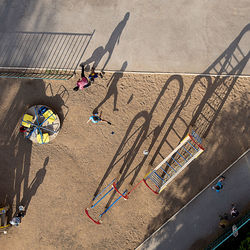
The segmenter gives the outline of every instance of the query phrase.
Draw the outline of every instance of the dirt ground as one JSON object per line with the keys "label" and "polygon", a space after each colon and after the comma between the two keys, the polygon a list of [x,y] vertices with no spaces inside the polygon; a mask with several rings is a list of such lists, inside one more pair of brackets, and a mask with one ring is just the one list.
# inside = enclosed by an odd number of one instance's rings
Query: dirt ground
{"label": "dirt ground", "polygon": [[[0,79],[0,160],[0,203],[12,205],[12,213],[16,213],[16,206],[23,204],[28,211],[19,227],[10,228],[7,235],[1,235],[1,245],[5,250],[38,249],[133,249],[170,217],[249,147],[249,110],[250,78],[186,76],[161,74],[150,74],[106,73],[103,79],[98,78],[91,87],[74,93],[73,88],[79,75],[67,81]],[[155,195],[142,182],[131,194],[128,200],[120,199],[104,217],[102,225],[96,225],[85,215],[84,210],[90,203],[94,195],[120,174],[120,191],[137,184],[140,180],[177,146],[181,139],[187,134],[190,124],[193,124],[200,135],[206,137],[204,153],[195,160],[159,195]],[[47,145],[33,145],[19,133],[20,120],[27,107],[34,104],[46,104],[57,110],[62,119],[62,128],[56,139]],[[111,126],[105,123],[86,123],[95,108],[102,112],[102,117],[112,122]],[[107,202],[100,202],[99,209],[103,211]],[[150,152],[148,156],[143,155],[144,148]]]}

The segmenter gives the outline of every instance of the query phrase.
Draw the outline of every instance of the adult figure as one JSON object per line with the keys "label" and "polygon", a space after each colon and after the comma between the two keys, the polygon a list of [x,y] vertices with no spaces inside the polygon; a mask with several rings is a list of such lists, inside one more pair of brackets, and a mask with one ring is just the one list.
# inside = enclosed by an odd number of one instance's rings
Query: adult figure
{"label": "adult figure", "polygon": [[114,48],[117,43],[118,45],[120,40],[121,34],[129,18],[130,14],[131,13],[127,12],[124,17],[123,19],[117,26],[112,33],[104,49],[104,56],[107,52],[108,53],[108,57],[106,61],[103,66],[101,71],[105,71],[104,70],[110,59],[112,55]]}

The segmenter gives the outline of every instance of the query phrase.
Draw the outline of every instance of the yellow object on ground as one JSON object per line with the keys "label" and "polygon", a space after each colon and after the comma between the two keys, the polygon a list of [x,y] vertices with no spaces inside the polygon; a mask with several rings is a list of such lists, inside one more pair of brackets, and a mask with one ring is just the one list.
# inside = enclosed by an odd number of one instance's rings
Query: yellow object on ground
{"label": "yellow object on ground", "polygon": [[49,141],[49,134],[48,133],[42,134],[42,139],[41,136],[40,132],[37,136],[37,139],[38,143],[42,144],[43,143],[48,143]]}
{"label": "yellow object on ground", "polygon": [[28,122],[32,122],[33,118],[33,116],[28,114],[25,114],[22,121],[22,126],[24,126],[30,128],[31,124]]}
{"label": "yellow object on ground", "polygon": [[47,110],[43,115],[47,120],[51,125],[56,119],[56,117],[52,110]]}

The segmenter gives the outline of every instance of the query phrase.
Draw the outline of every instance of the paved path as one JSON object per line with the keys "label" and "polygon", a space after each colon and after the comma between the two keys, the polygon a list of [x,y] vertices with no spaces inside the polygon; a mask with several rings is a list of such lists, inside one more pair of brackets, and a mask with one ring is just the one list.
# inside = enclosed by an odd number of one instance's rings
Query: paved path
{"label": "paved path", "polygon": [[250,199],[250,184],[249,186],[250,178],[250,149],[248,152],[234,164],[223,174],[226,178],[223,190],[218,194],[214,190],[210,189],[214,182],[210,185],[168,221],[139,247],[138,250],[147,249],[178,250],[189,249],[193,244],[199,240],[205,239],[209,235],[214,233],[218,228],[219,219],[218,215],[223,214],[226,212],[229,213],[232,202],[236,203],[239,210],[249,205]]}
{"label": "paved path", "polygon": [[[250,26],[249,22],[250,4],[249,0],[222,0],[218,1],[182,0],[169,1],[165,0],[146,0],[142,1],[128,0],[35,0],[0,0],[0,31],[18,31],[53,32],[91,34],[95,30],[94,34],[83,56],[82,62],[88,59],[99,63],[98,68],[102,68],[105,64],[105,69],[114,70],[161,72],[216,73],[242,73],[232,70],[245,58],[241,71],[246,74],[250,74],[249,52],[250,46]],[[216,60],[224,51],[220,65]],[[18,49],[18,45],[13,43],[13,51]],[[81,52],[75,51],[80,54],[84,52],[85,44]],[[72,44],[65,41],[65,45]],[[49,57],[44,55],[45,60]]]}

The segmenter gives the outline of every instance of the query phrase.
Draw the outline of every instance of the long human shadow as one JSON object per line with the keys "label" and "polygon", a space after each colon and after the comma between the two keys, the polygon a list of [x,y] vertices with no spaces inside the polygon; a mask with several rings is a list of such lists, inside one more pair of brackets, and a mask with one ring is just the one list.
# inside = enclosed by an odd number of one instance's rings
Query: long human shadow
{"label": "long human shadow", "polygon": [[25,189],[23,193],[24,194],[22,200],[21,199],[21,204],[24,206],[26,211],[28,210],[29,205],[32,198],[36,193],[39,187],[42,183],[45,177],[46,173],[46,167],[49,161],[49,157],[46,157],[45,162],[44,160],[43,168],[39,169],[36,174],[34,178],[29,186],[25,185]]}
{"label": "long human shadow", "polygon": [[10,98],[7,94],[14,91],[14,87],[19,86],[16,89],[16,93],[12,96],[13,98],[9,107],[5,113],[1,113],[0,134],[0,156],[1,160],[0,169],[0,181],[1,185],[0,194],[0,203],[8,205],[11,207],[10,214],[12,214],[15,207],[21,204],[22,196],[27,197],[26,191],[30,192],[29,181],[32,148],[32,144],[29,140],[24,138],[22,134],[19,133],[20,122],[23,115],[28,107],[34,104],[47,104],[56,110],[62,101],[46,95],[46,90],[44,82],[41,80],[14,80],[10,82],[6,79],[0,79],[1,82],[0,87],[0,101],[1,105],[6,102],[6,98]]}
{"label": "long human shadow", "polygon": [[[240,127],[240,123],[246,123],[247,120],[238,121],[238,114],[231,107],[231,111],[223,111],[222,108],[230,93],[234,87],[240,75],[249,61],[250,55],[249,49],[244,53],[240,46],[240,42],[250,30],[250,24],[247,24],[240,33],[224,52],[200,75],[195,78],[190,87],[184,99],[169,128],[160,143],[155,153],[152,158],[150,163],[153,164],[156,159],[157,155],[161,155],[160,150],[165,143],[169,143],[168,138],[170,132],[177,133],[177,128],[173,131],[178,120],[182,120],[186,127],[187,128],[178,133],[180,140],[186,135],[191,125],[203,138],[207,136],[220,112],[223,113],[222,123],[226,121],[226,117],[230,115],[227,113],[233,113],[233,119],[237,119],[237,125],[231,124],[224,125],[222,124],[219,125],[220,130],[217,131],[210,143],[215,144],[219,137],[224,138],[223,142],[220,147],[216,152],[216,156],[220,148],[230,152],[231,145],[226,142],[225,138],[228,138],[228,134],[230,130],[225,127],[235,127],[235,129]],[[146,238],[158,228],[173,214],[184,205],[183,201],[174,195],[170,186],[169,190],[166,188],[161,194],[163,200],[165,200],[168,205],[167,211],[164,205],[158,215],[154,217],[148,226],[147,232],[144,238]],[[188,105],[190,100],[189,96],[191,95],[193,90],[197,84],[205,90],[206,90],[200,102],[197,106],[192,115],[190,122],[185,121],[182,111]],[[187,193],[194,196],[192,185],[194,183],[198,184],[197,175],[202,177],[202,169],[193,171],[198,174],[190,176],[190,173],[184,174],[180,180],[178,179],[175,181],[177,186],[183,185],[183,192]],[[211,166],[216,165],[216,159],[212,154],[208,161]],[[218,76],[214,78],[208,75],[204,75],[212,72],[216,69]],[[241,113],[246,111],[246,108],[242,105],[238,103]],[[236,139],[236,147],[240,147],[240,143]],[[236,76],[222,76],[223,73]],[[207,173],[203,172],[203,173],[208,181]],[[185,178],[185,184],[182,182]],[[189,166],[192,167],[193,163]],[[246,125],[242,127],[248,127]],[[229,121],[231,122],[232,117]]]}
{"label": "long human shadow", "polygon": [[125,61],[122,66],[119,72],[115,72],[112,76],[107,84],[108,90],[105,97],[104,98],[97,106],[94,110],[93,113],[97,113],[99,108],[112,96],[113,96],[114,100],[114,106],[113,110],[116,111],[118,111],[117,106],[118,90],[117,85],[119,81],[123,76],[123,73],[121,72],[124,72],[127,66],[127,61]]}
{"label": "long human shadow", "polygon": [[105,62],[102,68],[102,70],[103,72],[110,59],[113,53],[115,45],[117,44],[118,45],[120,40],[121,34],[123,30],[126,25],[129,18],[130,14],[131,13],[127,12],[124,17],[122,21],[119,23],[112,33],[104,49],[104,56],[107,52],[108,53],[108,57]]}
{"label": "long human shadow", "polygon": [[110,60],[114,50],[116,44],[119,44],[120,38],[124,28],[125,28],[126,25],[129,18],[130,14],[131,13],[127,12],[124,17],[122,21],[118,24],[112,33],[105,47],[101,46],[95,49],[90,58],[89,58],[81,64],[84,65],[88,68],[88,65],[92,63],[93,63],[93,67],[96,68],[99,64],[103,57],[108,53],[108,56],[101,70],[102,71],[104,71],[107,65]]}
{"label": "long human shadow", "polygon": [[[148,136],[153,133],[154,135],[148,149],[149,153],[152,149],[161,131],[164,127],[168,119],[175,108],[182,93],[183,89],[183,84],[182,77],[178,75],[174,75],[169,78],[163,87],[152,108],[150,112],[144,111],[139,112],[133,119],[130,124],[124,137],[110,164],[99,185],[94,195],[95,196],[98,194],[103,184],[114,168],[119,162],[123,161],[123,162],[119,170],[119,175],[117,178],[117,188],[119,189],[127,178],[130,176],[132,180],[128,181],[131,186],[133,185],[148,156],[146,154],[138,165],[129,172],[130,168],[134,161],[143,143]],[[154,131],[149,133],[150,123],[152,119],[155,110],[161,98],[165,93],[172,81],[176,89],[176,80],[179,85],[178,92],[173,102],[164,119],[161,124]],[[132,138],[134,141],[132,145],[127,152],[123,152],[126,145]],[[110,205],[114,197],[115,193],[113,193],[107,203],[106,207]],[[137,123],[142,123],[138,128],[133,131],[134,126],[136,128]]]}
{"label": "long human shadow", "polygon": [[[156,158],[160,153],[161,148],[165,143],[169,143],[167,139],[171,132],[175,133],[181,141],[185,137],[191,125],[201,137],[205,138],[208,134],[217,117],[235,84],[238,78],[249,61],[250,54],[249,50],[245,55],[239,46],[240,41],[250,29],[250,25],[248,23],[236,38],[222,54],[200,75],[197,76],[192,83],[183,101],[171,123],[169,128],[165,134],[157,149],[150,162],[152,165]],[[198,84],[204,91],[203,97],[197,106],[190,122],[184,120],[184,116],[182,113],[183,109],[189,104],[190,98],[194,89]],[[178,129],[173,130],[178,120],[182,120],[186,129],[178,133]],[[215,69],[218,75],[214,80],[210,75],[205,75],[214,71]],[[222,76],[223,73],[227,73],[229,76]],[[232,57],[236,63],[232,65]],[[233,77],[229,75],[237,75]],[[177,147],[173,144],[173,148]],[[229,66],[231,69],[227,70]]]}

